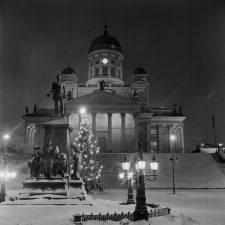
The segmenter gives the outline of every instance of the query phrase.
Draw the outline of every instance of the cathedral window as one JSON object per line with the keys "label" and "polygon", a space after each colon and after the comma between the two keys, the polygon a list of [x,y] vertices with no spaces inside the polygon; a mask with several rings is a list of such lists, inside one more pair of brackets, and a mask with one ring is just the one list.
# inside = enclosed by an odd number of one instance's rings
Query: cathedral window
{"label": "cathedral window", "polygon": [[115,68],[111,68],[111,76],[115,76]]}
{"label": "cathedral window", "polygon": [[111,60],[111,64],[114,65],[115,65],[115,60]]}
{"label": "cathedral window", "polygon": [[103,76],[106,76],[107,74],[107,67],[103,67]]}
{"label": "cathedral window", "polygon": [[121,78],[121,73],[119,69],[118,72],[118,77]]}
{"label": "cathedral window", "polygon": [[151,129],[150,133],[152,134],[150,135],[156,135],[157,133],[156,129],[152,128],[154,129]]}
{"label": "cathedral window", "polygon": [[95,65],[99,65],[99,60],[96,60],[95,63]]}
{"label": "cathedral window", "polygon": [[151,151],[156,152],[157,148],[157,141],[151,141]]}
{"label": "cathedral window", "polygon": [[95,76],[99,76],[99,68],[95,68]]}

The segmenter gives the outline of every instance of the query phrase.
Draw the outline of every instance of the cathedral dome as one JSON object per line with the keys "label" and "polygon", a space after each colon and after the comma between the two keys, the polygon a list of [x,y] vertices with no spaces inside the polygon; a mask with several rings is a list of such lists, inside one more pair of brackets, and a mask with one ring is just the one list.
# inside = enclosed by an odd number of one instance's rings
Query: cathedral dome
{"label": "cathedral dome", "polygon": [[146,70],[140,66],[139,66],[134,70],[133,74],[147,74]]}
{"label": "cathedral dome", "polygon": [[110,49],[118,51],[122,53],[122,49],[120,44],[118,40],[114,37],[108,34],[107,27],[105,24],[105,29],[104,34],[101,35],[95,38],[92,42],[90,47],[89,52],[91,52],[95,50],[104,49]]}
{"label": "cathedral dome", "polygon": [[76,74],[75,70],[69,66],[67,67],[63,70],[61,74]]}

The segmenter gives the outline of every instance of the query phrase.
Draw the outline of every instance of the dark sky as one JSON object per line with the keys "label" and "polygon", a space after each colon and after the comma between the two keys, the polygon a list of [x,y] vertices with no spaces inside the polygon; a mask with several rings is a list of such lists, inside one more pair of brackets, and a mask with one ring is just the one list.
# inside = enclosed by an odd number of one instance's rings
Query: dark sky
{"label": "dark sky", "polygon": [[23,124],[21,117],[27,104],[32,111],[35,102],[39,108],[52,106],[51,99],[45,97],[56,75],[62,71],[69,63],[77,72],[79,83],[84,83],[87,78],[87,58],[88,50],[92,40],[103,32],[104,22],[107,18],[109,32],[119,40],[122,46],[124,54],[123,72],[125,81],[129,82],[132,72],[139,63],[149,72],[151,104],[156,107],[172,108],[173,104],[181,105],[186,116],[184,132],[185,136],[185,149],[193,150],[197,144],[203,141],[214,143],[211,116],[215,115],[217,142],[225,142],[224,131],[225,125],[225,5],[222,1],[154,0],[61,0],[1,0],[0,19],[0,102],[0,131],[11,130],[14,136],[18,134]]}

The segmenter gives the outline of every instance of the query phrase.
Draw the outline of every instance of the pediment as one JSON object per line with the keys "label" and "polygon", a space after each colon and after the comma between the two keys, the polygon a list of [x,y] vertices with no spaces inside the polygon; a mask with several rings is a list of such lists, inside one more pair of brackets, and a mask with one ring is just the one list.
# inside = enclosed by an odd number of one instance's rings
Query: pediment
{"label": "pediment", "polygon": [[95,91],[86,95],[71,100],[67,102],[65,106],[67,111],[75,111],[82,106],[83,106],[87,107],[88,111],[95,112],[107,112],[105,111],[112,112],[139,112],[142,105],[134,100],[121,96],[106,90],[95,90]]}

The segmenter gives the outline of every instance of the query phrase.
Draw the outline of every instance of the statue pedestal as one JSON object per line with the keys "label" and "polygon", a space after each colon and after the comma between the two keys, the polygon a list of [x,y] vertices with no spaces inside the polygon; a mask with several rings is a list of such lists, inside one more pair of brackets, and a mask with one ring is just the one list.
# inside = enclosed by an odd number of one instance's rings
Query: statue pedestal
{"label": "statue pedestal", "polygon": [[43,126],[45,130],[44,140],[44,144],[43,149],[45,149],[50,139],[54,145],[59,147],[60,153],[62,152],[66,154],[68,158],[70,156],[70,152],[69,150],[70,146],[69,135],[69,129],[68,131],[69,125],[64,117],[56,117],[51,120],[43,124]]}
{"label": "statue pedestal", "polygon": [[55,177],[51,179],[43,178],[27,178],[25,182],[23,184],[23,188],[21,192],[19,194],[19,200],[28,200],[45,198],[50,199],[72,199],[85,200],[87,195],[85,190],[83,181],[81,180],[73,180],[62,178]]}
{"label": "statue pedestal", "polygon": [[68,183],[69,185],[68,184],[67,194],[68,198],[76,199],[85,200],[85,199],[87,195],[84,185],[84,182],[81,180],[72,180],[70,179]]}

